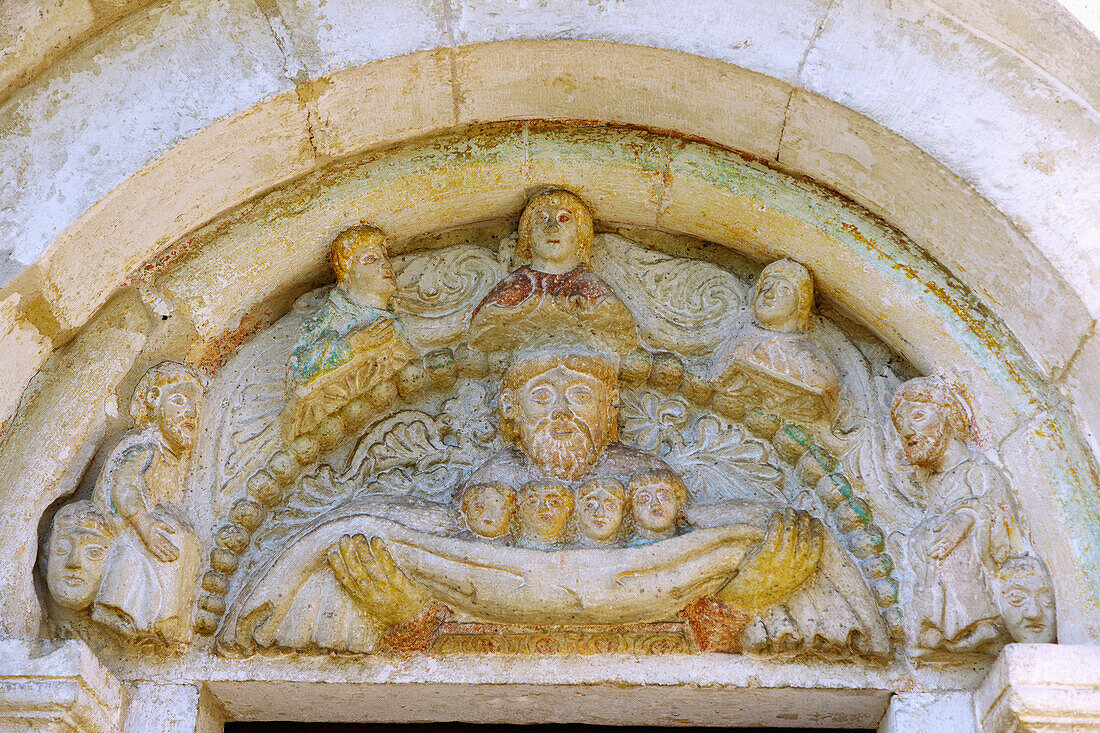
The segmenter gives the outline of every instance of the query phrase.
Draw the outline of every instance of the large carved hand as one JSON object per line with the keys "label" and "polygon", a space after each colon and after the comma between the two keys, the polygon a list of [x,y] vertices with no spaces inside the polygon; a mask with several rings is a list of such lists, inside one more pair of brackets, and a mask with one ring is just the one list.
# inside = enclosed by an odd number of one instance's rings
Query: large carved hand
{"label": "large carved hand", "polygon": [[343,535],[338,542],[329,549],[327,559],[341,585],[362,609],[383,627],[388,628],[404,622],[422,609],[430,600],[426,592],[407,578],[395,565],[382,540],[376,537],[368,540],[363,534]]}
{"label": "large carved hand", "polygon": [[784,600],[806,581],[817,567],[822,553],[824,538],[823,526],[819,520],[802,511],[789,508],[782,513],[776,512],[771,516],[765,536],[746,556],[738,572],[717,594],[718,599],[738,610],[755,615]]}
{"label": "large carved hand", "polygon": [[179,556],[180,550],[168,537],[176,532],[173,527],[165,522],[154,517],[146,512],[139,512],[131,517],[130,522],[147,549],[161,562],[174,562]]}

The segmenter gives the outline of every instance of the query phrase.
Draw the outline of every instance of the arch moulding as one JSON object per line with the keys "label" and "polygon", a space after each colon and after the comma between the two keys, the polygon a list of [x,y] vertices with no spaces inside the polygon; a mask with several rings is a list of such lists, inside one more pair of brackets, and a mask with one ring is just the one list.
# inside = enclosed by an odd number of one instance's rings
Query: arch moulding
{"label": "arch moulding", "polygon": [[[332,278],[326,260],[334,235],[353,223],[367,221],[388,233],[395,256],[513,223],[531,193],[546,184],[568,188],[587,201],[602,232],[650,232],[655,241],[718,245],[742,256],[748,267],[787,257],[808,266],[828,312],[859,324],[922,374],[949,372],[967,382],[973,399],[975,445],[1009,475],[1029,542],[1049,563],[1057,597],[1059,642],[1086,646],[1100,641],[1100,485],[1078,407],[1088,383],[1064,381],[1092,325],[1088,309],[1040,250],[1005,216],[958,177],[897,134],[829,99],[723,62],[667,50],[598,41],[509,41],[423,51],[337,71],[258,102],[188,137],[118,185],[67,228],[34,265],[0,293],[14,343],[4,394],[18,396],[0,438],[0,493],[7,511],[0,523],[0,560],[7,568],[0,591],[0,627],[7,636],[31,640],[48,628],[33,572],[48,510],[60,498],[86,489],[128,423],[124,416],[135,383],[150,366],[164,359],[183,361],[214,375],[239,349],[289,311],[295,297]],[[106,650],[103,663],[131,686],[134,711],[148,704],[142,684],[165,673],[194,686],[196,710],[228,706],[230,716],[259,716],[273,693],[236,684],[232,662],[202,653],[144,666]],[[882,674],[822,667],[842,682],[808,682],[829,705],[852,706],[851,724],[875,724],[892,692],[975,688],[985,671],[928,669],[894,660]],[[448,661],[431,673],[406,663],[375,662],[337,673],[340,684],[367,689],[398,669],[403,679],[435,684],[439,710],[458,710],[446,687],[464,673]],[[760,671],[749,661],[724,667],[712,660],[692,672],[676,667],[662,684],[744,685]],[[514,670],[490,666],[459,681],[540,685],[539,673],[522,665]],[[591,686],[620,676],[627,685],[654,682],[623,664],[611,672],[587,665],[570,680]],[[308,687],[320,679],[279,659],[258,673],[270,682]],[[777,689],[807,669],[799,663],[762,663]],[[225,515],[203,504],[203,547]],[[874,690],[861,704],[846,694]],[[812,712],[806,697],[793,709]]]}

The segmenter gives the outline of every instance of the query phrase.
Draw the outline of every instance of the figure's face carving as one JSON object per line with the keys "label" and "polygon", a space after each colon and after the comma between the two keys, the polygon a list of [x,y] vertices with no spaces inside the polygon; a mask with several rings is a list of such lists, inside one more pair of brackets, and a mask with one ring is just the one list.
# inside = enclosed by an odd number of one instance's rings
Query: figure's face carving
{"label": "figure's face carving", "polygon": [[776,272],[769,273],[765,270],[758,284],[754,300],[754,312],[757,320],[763,327],[786,331],[796,330],[799,318],[799,285],[786,275]]}
{"label": "figure's face carving", "polygon": [[596,378],[561,365],[529,380],[508,399],[512,403],[521,445],[530,458],[550,475],[567,480],[577,480],[593,465],[609,442],[609,423],[612,411],[610,388]]}
{"label": "figure's face carving", "polygon": [[943,456],[952,435],[945,412],[934,404],[919,402],[900,401],[895,407],[892,418],[902,444],[907,460],[914,465],[927,467],[934,466]]}
{"label": "figure's face carving", "polygon": [[631,495],[631,506],[634,518],[638,526],[648,531],[658,533],[669,532],[675,528],[680,509],[680,501],[674,486],[670,483],[651,481],[633,488]]}
{"label": "figure's face carving", "polygon": [[611,492],[606,489],[598,487],[581,494],[579,510],[579,530],[581,535],[591,540],[601,543],[609,543],[616,539],[621,528],[624,516],[624,501],[622,496]]}
{"label": "figure's face carving", "polygon": [[109,539],[101,534],[86,527],[70,525],[57,528],[53,531],[49,546],[46,581],[51,594],[61,606],[79,611],[90,608],[103,578],[108,555]]}
{"label": "figure's face carving", "polygon": [[526,537],[544,544],[555,544],[563,541],[574,506],[573,495],[567,486],[550,483],[529,484],[521,490],[519,498],[519,509],[520,521]]}
{"label": "figure's face carving", "polygon": [[396,276],[391,264],[382,248],[374,244],[367,244],[357,250],[350,260],[345,285],[351,291],[361,293],[372,293],[383,303],[387,303],[397,289]]}
{"label": "figure's face carving", "polygon": [[164,436],[175,451],[186,451],[193,447],[198,428],[198,412],[203,393],[198,385],[188,381],[165,385],[159,392],[157,414],[160,428]]}
{"label": "figure's face carving", "polygon": [[532,260],[544,266],[548,264],[553,272],[564,272],[578,266],[579,232],[576,212],[567,207],[550,203],[536,203],[531,214],[530,233]]}
{"label": "figure's face carving", "polygon": [[1056,634],[1055,600],[1053,590],[1045,573],[1036,568],[1035,572],[1013,574],[1002,585],[1000,594],[1001,598],[1001,609],[1005,626],[1015,641],[1027,643],[1054,643]]}
{"label": "figure's face carving", "polygon": [[514,508],[514,498],[506,493],[502,487],[486,486],[477,491],[464,502],[464,509],[466,521],[471,531],[481,536],[492,539],[499,538],[508,532]]}

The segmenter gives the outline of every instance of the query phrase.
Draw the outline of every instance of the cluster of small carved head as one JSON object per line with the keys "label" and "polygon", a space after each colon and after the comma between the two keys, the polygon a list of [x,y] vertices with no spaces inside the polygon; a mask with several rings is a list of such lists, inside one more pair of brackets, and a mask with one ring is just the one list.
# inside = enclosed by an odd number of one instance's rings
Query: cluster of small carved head
{"label": "cluster of small carved head", "polygon": [[683,520],[682,511],[687,499],[687,490],[681,478],[671,471],[653,470],[640,472],[629,479],[626,484],[612,478],[597,478],[574,489],[564,482],[553,480],[536,480],[525,484],[518,493],[504,483],[496,482],[471,485],[462,495],[461,510],[469,530],[480,537],[543,549],[563,548],[568,546],[603,547],[625,544],[639,544],[676,535]]}

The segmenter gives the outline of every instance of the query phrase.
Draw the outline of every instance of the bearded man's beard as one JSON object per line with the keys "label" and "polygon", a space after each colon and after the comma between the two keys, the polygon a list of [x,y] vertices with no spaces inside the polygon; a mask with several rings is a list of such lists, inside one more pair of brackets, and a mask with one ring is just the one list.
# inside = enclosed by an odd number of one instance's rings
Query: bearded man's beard
{"label": "bearded man's beard", "polygon": [[942,458],[949,442],[950,434],[946,422],[942,420],[931,434],[918,434],[903,440],[903,447],[907,460],[914,465],[926,468],[932,468]]}
{"label": "bearded man's beard", "polygon": [[[589,426],[585,423],[572,418],[554,420],[548,417],[537,424],[528,439],[524,443],[529,456],[542,471],[552,477],[568,481],[576,481],[583,477],[596,461],[605,446],[606,441],[601,439],[598,444]],[[570,424],[575,428],[567,438],[554,438],[552,431],[561,429]]]}

